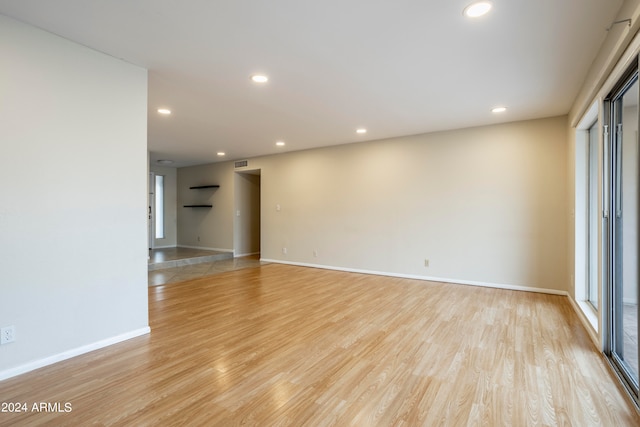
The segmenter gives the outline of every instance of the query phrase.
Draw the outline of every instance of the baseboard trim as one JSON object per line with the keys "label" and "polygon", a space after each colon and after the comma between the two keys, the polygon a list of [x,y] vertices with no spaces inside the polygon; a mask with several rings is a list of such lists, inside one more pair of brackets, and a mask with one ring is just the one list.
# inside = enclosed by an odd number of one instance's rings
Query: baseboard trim
{"label": "baseboard trim", "polygon": [[196,249],[207,250],[223,252],[234,252],[234,250],[233,249],[223,248],[216,248],[200,246],[179,245],[175,246],[177,247],[186,248]]}
{"label": "baseboard trim", "polygon": [[458,279],[452,279],[440,277],[425,276],[385,272],[372,270],[348,268],[324,265],[305,263],[287,261],[271,259],[265,259],[261,258],[261,261],[282,264],[331,270],[367,274],[392,277],[412,279],[427,281],[438,282],[474,286],[529,292],[549,294],[555,295],[568,296],[566,291],[552,289],[522,286],[520,285],[500,284],[487,282],[473,281]]}
{"label": "baseboard trim", "polygon": [[246,253],[238,254],[234,254],[234,257],[241,257],[250,256],[259,255],[260,253],[260,251],[256,252]]}
{"label": "baseboard trim", "polygon": [[574,300],[575,299],[568,294],[568,299],[571,305],[579,319],[583,325],[584,329],[586,330],[593,342],[599,352],[603,352],[602,344],[599,339],[598,333],[594,328],[587,316],[583,311],[580,306],[578,302]]}
{"label": "baseboard trim", "polygon": [[122,334],[79,347],[37,360],[6,370],[0,372],[0,381],[13,377],[56,363],[96,350],[143,335],[150,333],[151,329],[147,326]]}

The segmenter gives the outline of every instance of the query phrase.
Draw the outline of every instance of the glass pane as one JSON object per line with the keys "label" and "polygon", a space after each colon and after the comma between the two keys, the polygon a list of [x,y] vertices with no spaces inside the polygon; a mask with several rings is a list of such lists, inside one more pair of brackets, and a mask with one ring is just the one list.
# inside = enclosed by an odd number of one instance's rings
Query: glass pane
{"label": "glass pane", "polygon": [[596,121],[589,130],[588,162],[587,193],[588,212],[587,215],[588,220],[587,245],[587,292],[588,300],[597,311],[599,302],[598,293],[598,240],[600,220],[600,215],[598,205],[598,167],[599,163],[598,148],[598,122]]}
{"label": "glass pane", "polygon": [[619,329],[616,334],[615,350],[629,374],[632,381],[637,387],[638,383],[638,228],[638,145],[637,139],[638,129],[638,83],[637,81],[626,91],[618,105],[617,116],[622,124],[622,132],[618,134],[617,143],[614,148],[614,178],[613,211],[615,228],[614,263],[615,268],[614,279],[614,295],[617,312],[614,322]]}
{"label": "glass pane", "polygon": [[164,238],[164,176],[160,175],[156,175],[155,178],[155,238],[157,239]]}

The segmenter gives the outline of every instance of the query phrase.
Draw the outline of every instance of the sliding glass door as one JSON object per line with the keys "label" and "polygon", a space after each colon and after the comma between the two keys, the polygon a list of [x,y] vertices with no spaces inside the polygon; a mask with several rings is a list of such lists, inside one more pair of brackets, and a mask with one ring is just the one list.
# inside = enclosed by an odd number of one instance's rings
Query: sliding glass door
{"label": "sliding glass door", "polygon": [[609,327],[607,329],[607,353],[628,388],[637,400],[639,387],[638,303],[639,227],[638,211],[639,197],[639,183],[638,116],[638,70],[636,65],[626,75],[608,99],[609,112],[608,135],[605,142],[605,220],[607,236],[607,293],[608,299],[607,310]]}

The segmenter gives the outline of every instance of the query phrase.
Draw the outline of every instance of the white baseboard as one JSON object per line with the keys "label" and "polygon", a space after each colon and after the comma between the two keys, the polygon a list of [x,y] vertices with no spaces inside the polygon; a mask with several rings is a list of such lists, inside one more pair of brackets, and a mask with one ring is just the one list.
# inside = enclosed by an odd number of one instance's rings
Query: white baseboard
{"label": "white baseboard", "polygon": [[597,326],[597,318],[593,319],[589,319],[589,317],[585,311],[580,307],[580,303],[576,301],[568,294],[568,298],[570,303],[584,327],[587,332],[591,338],[599,352],[603,351],[602,344],[599,339],[597,331],[594,327],[592,323],[593,321]]}
{"label": "white baseboard", "polygon": [[239,254],[234,254],[234,257],[242,257],[249,256],[258,255],[260,254],[259,250],[258,252],[247,253]]}
{"label": "white baseboard", "polygon": [[223,252],[234,252],[233,249],[223,248],[216,248],[200,246],[179,245],[175,246],[177,247],[186,248],[196,249],[207,250]]}
{"label": "white baseboard", "polygon": [[267,262],[307,267],[324,269],[349,272],[376,275],[430,281],[475,286],[530,292],[549,294],[555,295],[568,296],[568,292],[559,290],[506,284],[499,284],[493,283],[436,277],[385,272],[369,270],[348,268],[314,264],[294,262],[270,259],[261,259],[261,261]]}
{"label": "white baseboard", "polygon": [[147,326],[142,328],[79,347],[65,351],[61,353],[57,354],[34,361],[6,370],[0,371],[0,381],[22,374],[74,357],[130,339],[150,333],[151,329]]}
{"label": "white baseboard", "polygon": [[168,245],[166,246],[155,246],[151,249],[165,249],[174,248],[177,246],[173,245]]}

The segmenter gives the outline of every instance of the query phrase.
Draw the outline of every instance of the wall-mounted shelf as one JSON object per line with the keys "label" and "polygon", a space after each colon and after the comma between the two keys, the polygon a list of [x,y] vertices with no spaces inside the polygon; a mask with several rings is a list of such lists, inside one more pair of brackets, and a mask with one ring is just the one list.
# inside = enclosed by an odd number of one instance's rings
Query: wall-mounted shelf
{"label": "wall-mounted shelf", "polygon": [[[190,189],[215,189],[221,187],[218,185],[211,184],[213,185],[206,185],[192,186],[188,188]],[[183,207],[188,208],[211,208],[214,206],[210,204],[192,204],[190,205],[183,205]]]}

